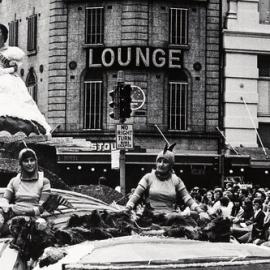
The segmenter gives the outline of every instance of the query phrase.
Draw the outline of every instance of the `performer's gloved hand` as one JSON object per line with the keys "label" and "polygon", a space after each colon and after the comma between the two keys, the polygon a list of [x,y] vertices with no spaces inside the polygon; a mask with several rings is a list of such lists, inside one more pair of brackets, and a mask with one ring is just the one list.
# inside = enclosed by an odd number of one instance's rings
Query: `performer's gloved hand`
{"label": "performer's gloved hand", "polygon": [[18,70],[18,66],[16,62],[16,61],[11,60],[9,63],[9,66],[14,68],[14,72],[16,72]]}
{"label": "performer's gloved hand", "polygon": [[209,217],[208,213],[204,212],[200,212],[199,215],[200,219],[202,220],[206,219],[210,219],[210,215]]}
{"label": "performer's gloved hand", "polygon": [[131,205],[126,205],[125,208],[126,211],[129,212],[133,209]]}

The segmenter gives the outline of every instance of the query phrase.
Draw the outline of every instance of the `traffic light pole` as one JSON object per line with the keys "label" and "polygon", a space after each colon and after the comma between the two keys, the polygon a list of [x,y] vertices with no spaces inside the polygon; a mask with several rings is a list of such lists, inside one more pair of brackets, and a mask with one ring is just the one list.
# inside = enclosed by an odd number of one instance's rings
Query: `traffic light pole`
{"label": "traffic light pole", "polygon": [[[120,149],[119,165],[120,173],[120,184],[121,192],[124,196],[126,193],[126,174],[125,153],[125,149]],[[124,72],[122,71],[118,71],[117,82],[119,90],[119,95],[120,97],[121,86],[125,85],[124,84]],[[122,118],[120,115],[119,122],[120,124],[124,124],[125,120],[125,118]],[[119,116],[120,114],[120,104],[118,104]]]}
{"label": "traffic light pole", "polygon": [[[130,84],[125,84],[124,76],[124,72],[122,71],[118,71],[117,78],[117,85],[115,89],[109,92],[110,97],[111,96],[112,100],[109,104],[109,106],[113,108],[113,112],[109,114],[111,115],[109,116],[116,120],[119,120],[119,124],[123,125],[126,119],[131,117],[130,116],[132,111],[131,108],[131,92],[132,88],[131,88]],[[120,176],[120,182],[121,192],[124,196],[126,192],[126,187],[125,158],[126,146],[124,146],[123,149],[120,149],[120,158],[119,162]]]}
{"label": "traffic light pole", "polygon": [[[121,192],[124,196],[126,193],[126,166],[125,149],[121,149],[120,152],[120,159],[119,163],[120,171],[120,182]],[[124,123],[123,119],[120,119],[120,123],[122,124]]]}

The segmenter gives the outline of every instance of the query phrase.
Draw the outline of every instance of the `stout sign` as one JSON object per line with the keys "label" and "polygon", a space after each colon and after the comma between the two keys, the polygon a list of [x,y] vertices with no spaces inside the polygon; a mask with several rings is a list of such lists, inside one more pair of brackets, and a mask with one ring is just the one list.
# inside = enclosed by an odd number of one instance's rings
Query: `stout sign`
{"label": "stout sign", "polygon": [[119,69],[128,68],[169,68],[180,69],[182,68],[183,56],[181,49],[160,48],[150,47],[114,47],[102,48],[90,48],[88,52],[88,68],[115,68]]}

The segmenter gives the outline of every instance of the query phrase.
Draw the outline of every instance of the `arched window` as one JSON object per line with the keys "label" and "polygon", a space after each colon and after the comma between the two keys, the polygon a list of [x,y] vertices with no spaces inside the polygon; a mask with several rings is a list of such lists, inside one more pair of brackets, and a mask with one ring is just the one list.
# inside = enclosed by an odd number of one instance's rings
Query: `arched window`
{"label": "arched window", "polygon": [[37,77],[33,68],[30,68],[29,72],[26,78],[26,85],[30,94],[35,102],[37,103],[38,102],[37,97]]}
{"label": "arched window", "polygon": [[177,71],[173,72],[170,72],[169,78],[168,95],[168,130],[175,131],[181,131],[187,129],[187,123],[188,101],[188,78],[184,71]]}
{"label": "arched window", "polygon": [[83,78],[83,128],[85,129],[98,130],[102,129],[103,106],[103,91],[102,72],[87,71]]}

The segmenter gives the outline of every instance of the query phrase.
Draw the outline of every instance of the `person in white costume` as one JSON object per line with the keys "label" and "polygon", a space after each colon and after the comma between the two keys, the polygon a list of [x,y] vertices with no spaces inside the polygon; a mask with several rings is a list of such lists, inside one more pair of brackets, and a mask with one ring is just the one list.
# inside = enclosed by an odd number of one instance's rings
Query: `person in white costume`
{"label": "person in white costume", "polygon": [[30,95],[24,82],[17,73],[18,66],[20,66],[24,53],[20,48],[6,45],[6,43],[8,36],[8,29],[2,24],[0,24],[0,131],[6,130],[13,134],[21,130],[19,129],[25,129],[27,136],[31,133],[49,135],[51,131],[51,129],[45,118],[39,110],[35,102]]}

